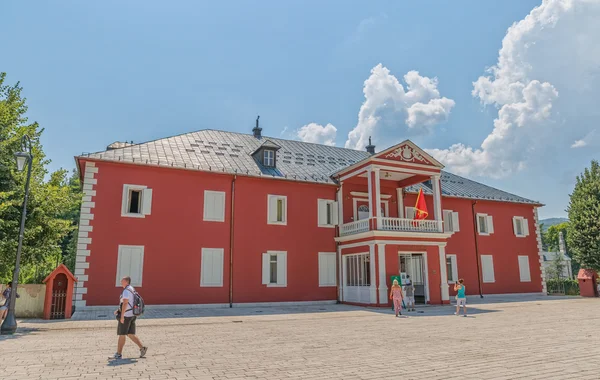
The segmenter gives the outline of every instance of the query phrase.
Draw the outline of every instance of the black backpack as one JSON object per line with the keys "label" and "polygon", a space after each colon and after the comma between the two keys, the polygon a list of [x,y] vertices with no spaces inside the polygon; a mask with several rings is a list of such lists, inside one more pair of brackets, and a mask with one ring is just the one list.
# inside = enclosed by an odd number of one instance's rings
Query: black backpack
{"label": "black backpack", "polygon": [[136,292],[133,288],[129,288],[130,292],[134,295],[134,298],[132,304],[132,309],[128,309],[127,311],[132,310],[134,316],[138,317],[143,315],[143,314],[145,310],[145,304],[143,299],[137,291]]}

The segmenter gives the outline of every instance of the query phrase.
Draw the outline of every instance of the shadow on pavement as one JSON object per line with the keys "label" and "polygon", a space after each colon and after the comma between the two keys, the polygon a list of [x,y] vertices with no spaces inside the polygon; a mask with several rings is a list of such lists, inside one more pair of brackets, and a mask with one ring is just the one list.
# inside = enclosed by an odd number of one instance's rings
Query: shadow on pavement
{"label": "shadow on pavement", "polygon": [[20,338],[26,335],[30,335],[32,334],[34,335],[40,331],[39,329],[26,327],[27,328],[17,327],[17,329],[16,333],[8,335],[1,335],[0,333],[0,343],[7,340],[16,339]]}
{"label": "shadow on pavement", "polygon": [[124,358],[122,359],[109,359],[107,366],[112,367],[116,367],[126,365],[136,364],[138,361],[138,359]]}

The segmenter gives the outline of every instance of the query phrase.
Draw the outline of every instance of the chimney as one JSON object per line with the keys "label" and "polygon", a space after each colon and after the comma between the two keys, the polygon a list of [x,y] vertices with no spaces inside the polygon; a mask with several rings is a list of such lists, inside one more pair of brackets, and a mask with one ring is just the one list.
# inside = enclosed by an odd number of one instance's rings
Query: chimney
{"label": "chimney", "polygon": [[252,129],[254,137],[258,139],[261,139],[262,137],[261,133],[262,129],[262,128],[259,127],[259,120],[260,116],[257,116],[256,122],[256,126]]}
{"label": "chimney", "polygon": [[375,153],[375,147],[371,142],[371,135],[369,138],[369,144],[370,145],[366,146],[366,151],[372,155],[376,154]]}

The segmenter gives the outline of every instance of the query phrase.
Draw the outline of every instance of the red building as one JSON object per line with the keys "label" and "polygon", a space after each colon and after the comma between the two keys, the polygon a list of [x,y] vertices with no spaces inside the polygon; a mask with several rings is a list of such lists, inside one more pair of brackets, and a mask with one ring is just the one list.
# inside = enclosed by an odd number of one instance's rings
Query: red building
{"label": "red building", "polygon": [[[252,135],[206,130],[139,144],[110,145],[106,151],[75,157],[83,180],[84,201],[82,205],[75,275],[78,279],[75,297],[77,309],[114,304],[119,294],[119,279],[128,274],[148,305],[209,304],[233,305],[255,303],[337,301],[368,305],[387,305],[391,275],[410,275],[416,287],[417,302],[448,303],[452,292],[449,285],[464,277],[468,294],[540,293],[546,291],[541,268],[541,247],[536,210],[540,204],[443,171],[441,164],[408,140],[376,154],[372,144],[364,152],[315,144],[263,137],[258,126]],[[413,221],[417,190],[424,190],[429,213],[427,220]]]}

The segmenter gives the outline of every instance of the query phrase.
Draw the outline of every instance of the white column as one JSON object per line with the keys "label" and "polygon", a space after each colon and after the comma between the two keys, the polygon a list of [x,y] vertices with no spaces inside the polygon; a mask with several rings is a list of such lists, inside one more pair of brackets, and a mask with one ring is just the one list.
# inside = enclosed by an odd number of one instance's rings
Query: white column
{"label": "white column", "polygon": [[368,186],[368,192],[369,212],[369,219],[373,217],[372,204],[373,197],[372,190],[372,183],[371,168],[369,168],[368,170],[367,168]]}
{"label": "white column", "polygon": [[340,302],[343,302],[343,286],[345,282],[344,275],[345,271],[343,270],[344,268],[342,263],[341,246],[337,246],[337,253],[338,269],[339,273],[338,278],[338,298]]}
{"label": "white column", "polygon": [[376,270],[375,265],[376,261],[375,256],[375,244],[369,244],[370,260],[370,304],[377,304],[377,297],[376,276]]}
{"label": "white column", "polygon": [[386,282],[386,273],[385,250],[385,244],[377,244],[378,257],[379,285],[379,304],[388,304],[388,290]]}
{"label": "white column", "polygon": [[402,188],[398,188],[396,189],[397,195],[398,215],[399,218],[404,218],[404,208],[402,192],[403,189]]}
{"label": "white column", "polygon": [[375,176],[375,195],[376,209],[377,225],[377,229],[380,230],[381,228],[382,223],[381,218],[382,217],[381,212],[381,202],[380,181],[380,172],[379,168],[375,168],[374,170]]}
{"label": "white column", "polygon": [[438,222],[438,226],[439,232],[443,232],[442,222],[441,224],[442,218],[441,193],[440,180],[440,175],[435,175],[431,177],[431,181],[433,189],[434,209],[434,219]]}
{"label": "white column", "polygon": [[344,223],[343,216],[343,202],[344,198],[343,193],[343,182],[341,182],[340,185],[337,195],[338,215],[338,226],[340,231],[339,232],[341,236],[341,227]]}
{"label": "white column", "polygon": [[439,246],[439,255],[440,265],[441,297],[442,301],[449,301],[449,287],[447,277],[446,257],[445,250],[445,246]]}

